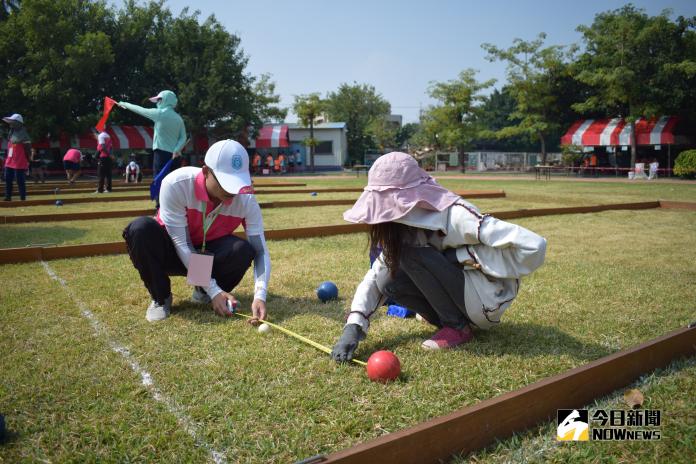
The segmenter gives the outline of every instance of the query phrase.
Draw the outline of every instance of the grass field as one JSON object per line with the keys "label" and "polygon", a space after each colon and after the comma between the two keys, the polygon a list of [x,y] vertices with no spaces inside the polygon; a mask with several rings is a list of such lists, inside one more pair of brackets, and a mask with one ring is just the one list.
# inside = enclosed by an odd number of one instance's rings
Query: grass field
{"label": "grass field", "polygon": [[[649,210],[531,218],[514,221],[548,238],[547,263],[524,282],[519,296],[497,329],[477,333],[474,341],[462,349],[448,352],[423,352],[418,345],[433,332],[427,324],[378,315],[356,355],[365,360],[376,349],[392,349],[404,365],[401,380],[389,385],[370,383],[361,367],[336,365],[323,353],[274,331],[264,337],[240,318],[220,319],[209,308],[189,302],[190,290],[182,278],[173,278],[174,307],[171,319],[149,325],[143,317],[149,298],[126,255],[2,266],[0,361],[0,409],[13,435],[0,449],[0,462],[131,462],[206,462],[222,456],[229,462],[292,462],[319,453],[329,453],[487,399],[655,337],[696,320],[696,212]],[[368,266],[365,235],[357,234],[324,238],[269,242],[273,271],[268,304],[270,320],[330,347],[340,334],[353,291]],[[637,386],[646,394],[646,407],[664,410],[663,439],[657,443],[619,444],[576,443],[559,446],[554,442],[555,424],[545,424],[470,456],[453,458],[457,462],[694,462],[696,425],[693,414],[696,362],[693,358],[641,380]],[[696,202],[695,184],[632,184],[507,181],[446,181],[448,188],[505,189],[509,198],[473,201],[487,211],[670,199]],[[98,221],[0,226],[0,243],[38,241],[52,236],[71,244],[113,240],[127,220]],[[263,210],[269,228],[337,223],[345,206]],[[340,289],[340,300],[321,305],[313,291],[322,280],[334,280]],[[306,181],[314,188],[364,183],[364,178]],[[248,277],[234,293],[248,312],[253,286]],[[619,404],[616,396],[599,400],[606,405]],[[59,227],[77,229],[69,234]]]}

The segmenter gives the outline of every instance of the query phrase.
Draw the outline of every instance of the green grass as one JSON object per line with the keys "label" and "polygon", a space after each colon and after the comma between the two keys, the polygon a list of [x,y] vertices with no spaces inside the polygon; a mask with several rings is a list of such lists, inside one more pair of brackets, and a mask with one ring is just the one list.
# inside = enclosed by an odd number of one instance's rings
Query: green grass
{"label": "green grass", "polygon": [[[473,180],[466,178],[453,179],[443,176],[442,185],[454,190],[488,190],[503,189],[507,194],[506,198],[476,199],[470,200],[483,211],[488,212],[541,208],[649,201],[664,199],[687,201],[696,201],[696,183],[648,183],[584,182],[516,180]],[[121,240],[121,230],[130,221],[129,217],[100,220],[21,224],[10,224],[0,227],[0,241],[3,247],[21,247],[39,243],[70,244],[108,242]],[[318,225],[343,224],[342,214],[349,206],[338,205],[307,208],[271,208],[262,210],[267,229],[277,229]],[[58,206],[51,205],[0,209],[0,215],[14,215],[145,209],[154,207],[152,202],[144,200],[129,202],[108,202]],[[310,202],[325,199],[357,199],[358,192],[321,193],[314,198],[307,193],[297,194],[260,195],[259,202],[298,200]],[[310,179],[307,188],[323,188],[352,186],[356,187],[363,186],[366,181],[364,177],[358,178],[347,177],[340,179]]]}
{"label": "green grass", "polygon": [[[106,335],[95,336],[76,301],[48,277],[39,263],[0,266],[0,279],[18,284],[0,288],[0,322],[4,336],[0,341],[0,408],[15,436],[0,448],[0,460],[204,462],[208,453],[177,425],[176,418],[150,396],[126,362],[109,348],[107,338],[127,346],[135,359],[152,375],[156,385],[194,421],[204,441],[225,452],[230,462],[291,462],[315,454],[335,451],[484,400],[663,334],[694,320],[696,243],[696,212],[649,210],[520,219],[515,221],[545,236],[549,242],[547,263],[523,283],[521,294],[505,316],[503,325],[489,332],[477,332],[475,340],[460,351],[425,353],[418,345],[433,332],[426,324],[377,315],[369,336],[356,353],[363,360],[377,349],[390,349],[400,357],[404,368],[401,380],[388,386],[369,382],[361,367],[335,365],[325,354],[276,332],[263,337],[241,319],[218,319],[209,308],[190,303],[190,289],[181,278],[173,278],[174,310],[170,320],[152,325],[143,318],[148,296],[126,255],[49,262],[74,295],[100,319]],[[357,234],[326,238],[269,242],[273,271],[268,306],[271,320],[330,347],[339,335],[352,293],[368,266],[365,235]],[[550,455],[557,462],[600,461],[654,461],[653,445],[646,443],[627,449],[616,447],[567,447]],[[668,373],[649,395],[676,409],[689,407],[694,391],[692,369]],[[480,462],[499,462],[526,445],[522,436],[475,457]],[[323,279],[338,283],[340,300],[321,305],[313,291]],[[674,457],[693,455],[692,441],[663,440],[663,455]],[[245,310],[249,306],[253,288],[249,275],[235,292]],[[568,201],[595,196],[566,183],[567,192],[555,191],[552,203],[564,192]],[[276,213],[298,215],[310,226],[317,218],[308,213],[321,207]],[[682,420],[669,433],[693,437],[693,427]],[[659,192],[638,193],[620,188],[615,193],[620,197],[665,196]],[[267,223],[273,222],[272,209],[263,212]],[[35,231],[25,231],[26,239],[35,240]]]}
{"label": "green grass", "polygon": [[[690,464],[696,455],[696,416],[693,405],[693,396],[696,391],[696,358],[676,360],[668,367],[645,376],[631,386],[638,389],[645,396],[644,409],[661,410],[661,440],[650,442],[634,442],[626,441],[598,443],[594,442],[556,442],[556,421],[549,422],[494,444],[485,450],[465,456],[458,456],[453,459],[452,464],[475,463],[503,463],[518,462],[541,463],[594,462],[620,463],[627,462],[681,463]],[[596,408],[628,410],[620,392],[611,396],[602,398],[586,407],[592,413]]]}

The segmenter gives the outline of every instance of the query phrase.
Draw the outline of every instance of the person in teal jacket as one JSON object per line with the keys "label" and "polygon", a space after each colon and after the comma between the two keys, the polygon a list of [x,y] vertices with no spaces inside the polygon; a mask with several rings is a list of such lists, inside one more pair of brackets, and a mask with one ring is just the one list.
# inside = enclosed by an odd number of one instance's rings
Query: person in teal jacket
{"label": "person in teal jacket", "polygon": [[153,165],[153,178],[157,175],[164,165],[172,158],[173,154],[181,152],[187,140],[185,126],[182,118],[175,110],[178,100],[174,92],[165,89],[156,96],[148,99],[156,104],[157,108],[146,108],[126,102],[118,102],[119,107],[129,110],[154,121],[154,129],[153,150],[154,154]]}

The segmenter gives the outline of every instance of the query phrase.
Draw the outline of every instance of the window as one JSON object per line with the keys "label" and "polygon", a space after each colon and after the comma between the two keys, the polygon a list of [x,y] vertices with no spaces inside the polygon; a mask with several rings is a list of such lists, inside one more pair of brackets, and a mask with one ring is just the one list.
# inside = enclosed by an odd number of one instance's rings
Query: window
{"label": "window", "polygon": [[331,141],[320,141],[315,148],[315,154],[318,155],[333,155],[333,142]]}

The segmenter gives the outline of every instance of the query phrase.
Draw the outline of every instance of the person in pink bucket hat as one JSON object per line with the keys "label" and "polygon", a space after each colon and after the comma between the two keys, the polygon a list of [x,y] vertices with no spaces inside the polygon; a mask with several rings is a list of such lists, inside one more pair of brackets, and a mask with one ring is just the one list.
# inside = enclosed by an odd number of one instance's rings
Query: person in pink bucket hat
{"label": "person in pink bucket hat", "polygon": [[353,207],[344,213],[344,219],[350,222],[368,224],[371,249],[380,247],[382,251],[356,289],[344,330],[332,351],[332,358],[340,362],[350,361],[359,342],[365,338],[370,325],[370,319],[387,298],[413,310],[438,329],[432,337],[422,343],[424,349],[441,349],[457,347],[473,339],[473,328],[488,329],[496,325],[519,292],[521,277],[530,274],[543,264],[547,240],[524,228],[479,212],[478,208],[441,186],[407,153],[393,152],[379,157],[368,172],[368,185]]}

